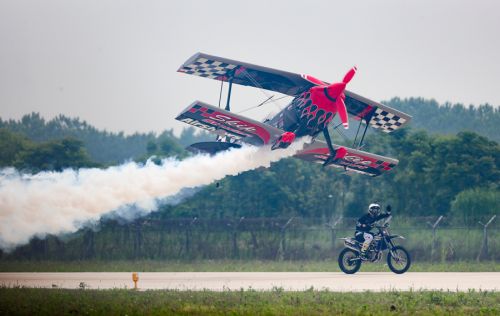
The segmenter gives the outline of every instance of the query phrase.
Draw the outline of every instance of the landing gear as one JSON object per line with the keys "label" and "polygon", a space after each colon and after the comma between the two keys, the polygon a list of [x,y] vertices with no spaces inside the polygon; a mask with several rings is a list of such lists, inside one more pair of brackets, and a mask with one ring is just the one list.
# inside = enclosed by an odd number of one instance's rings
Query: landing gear
{"label": "landing gear", "polygon": [[342,159],[347,154],[347,150],[343,147],[340,147],[336,149],[333,146],[327,125],[323,130],[323,133],[329,149],[329,156],[325,161],[323,164],[323,168],[334,162],[338,159]]}

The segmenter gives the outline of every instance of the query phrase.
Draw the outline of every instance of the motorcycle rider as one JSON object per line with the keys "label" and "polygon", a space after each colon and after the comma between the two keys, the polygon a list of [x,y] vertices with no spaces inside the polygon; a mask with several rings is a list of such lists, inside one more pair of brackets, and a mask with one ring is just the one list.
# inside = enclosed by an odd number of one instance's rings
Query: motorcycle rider
{"label": "motorcycle rider", "polygon": [[356,224],[355,237],[358,242],[363,242],[360,255],[361,259],[366,259],[366,251],[369,247],[373,239],[373,233],[370,232],[375,222],[390,216],[391,214],[391,206],[387,205],[385,214],[380,214],[381,208],[379,204],[375,203],[371,203],[368,208],[368,213],[359,218]]}

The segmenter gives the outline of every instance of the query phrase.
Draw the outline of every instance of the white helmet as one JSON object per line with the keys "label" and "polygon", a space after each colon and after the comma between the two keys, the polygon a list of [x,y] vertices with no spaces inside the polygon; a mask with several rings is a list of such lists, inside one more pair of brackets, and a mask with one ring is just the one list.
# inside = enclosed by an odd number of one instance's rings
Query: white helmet
{"label": "white helmet", "polygon": [[368,213],[373,216],[377,216],[380,212],[381,208],[379,204],[375,203],[373,203],[369,205]]}

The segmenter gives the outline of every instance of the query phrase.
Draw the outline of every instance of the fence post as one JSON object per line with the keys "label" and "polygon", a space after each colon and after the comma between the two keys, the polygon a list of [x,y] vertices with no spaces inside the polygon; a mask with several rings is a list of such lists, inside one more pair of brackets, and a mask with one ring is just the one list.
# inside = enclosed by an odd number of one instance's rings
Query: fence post
{"label": "fence post", "polygon": [[237,239],[238,231],[239,226],[244,219],[244,217],[241,217],[239,221],[234,227],[232,234],[233,252],[233,258],[239,259],[239,251],[237,243]]}
{"label": "fence post", "polygon": [[139,259],[141,257],[142,249],[142,223],[138,221],[137,220],[135,224],[134,245],[134,257],[135,259]]}
{"label": "fence post", "polygon": [[95,246],[94,233],[92,229],[91,228],[87,228],[85,233],[84,236],[84,249],[85,247],[83,254],[84,259],[90,259],[94,258],[95,254]]}
{"label": "fence post", "polygon": [[480,220],[478,223],[483,226],[483,238],[481,248],[479,253],[477,257],[477,261],[479,261],[482,259],[487,259],[489,258],[488,245],[488,241],[487,228],[496,217],[494,214],[486,224],[483,224]]}
{"label": "fence post", "polygon": [[194,217],[192,221],[190,222],[185,231],[185,245],[186,255],[189,256],[191,244],[191,238],[192,228],[193,224],[197,221],[198,217]]}
{"label": "fence post", "polygon": [[334,250],[335,248],[336,235],[337,231],[335,228],[337,225],[338,224],[342,221],[343,217],[342,215],[334,221],[333,222],[333,217],[330,222],[331,223],[324,224],[331,229],[331,249]]}
{"label": "fence post", "polygon": [[286,230],[287,228],[294,218],[295,217],[291,217],[286,223],[286,224],[281,227],[281,231],[280,232],[281,236],[280,245],[277,252],[277,256],[276,254],[278,260],[281,261],[283,260],[286,252],[286,240],[285,242],[286,234]]}
{"label": "fence post", "polygon": [[163,259],[164,242],[165,236],[166,226],[164,221],[162,220],[159,221],[155,224],[159,226],[158,232],[159,236],[158,248],[156,256],[157,259]]}
{"label": "fence post", "polygon": [[258,243],[256,234],[254,230],[250,229],[251,238],[252,246],[252,259],[257,259],[257,253]]}
{"label": "fence post", "polygon": [[431,226],[432,230],[432,237],[431,254],[431,260],[434,260],[435,254],[436,235],[436,231],[438,226],[440,222],[443,218],[442,214],[436,221],[433,225],[429,222],[426,223]]}

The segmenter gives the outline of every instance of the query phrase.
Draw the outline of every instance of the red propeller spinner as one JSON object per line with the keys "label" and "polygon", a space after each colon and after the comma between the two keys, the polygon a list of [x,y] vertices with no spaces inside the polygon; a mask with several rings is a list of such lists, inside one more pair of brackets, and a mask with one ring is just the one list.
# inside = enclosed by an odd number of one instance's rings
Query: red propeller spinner
{"label": "red propeller spinner", "polygon": [[354,76],[357,70],[356,65],[345,74],[342,82],[329,85],[311,76],[303,76],[308,80],[318,85],[310,89],[312,102],[320,107],[332,109],[331,108],[333,102],[333,113],[338,113],[343,125],[346,130],[349,127],[347,111],[345,103],[345,95],[344,93],[346,86]]}

